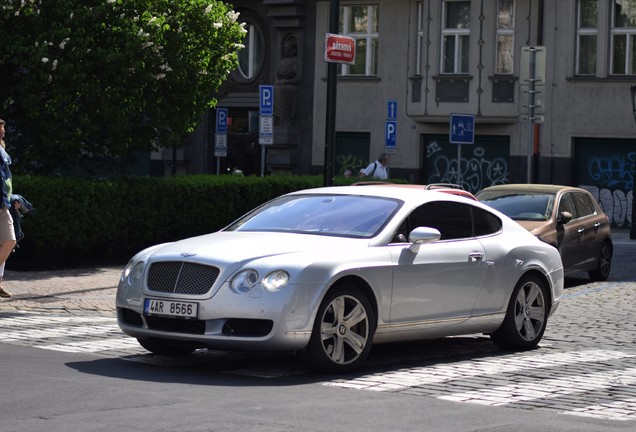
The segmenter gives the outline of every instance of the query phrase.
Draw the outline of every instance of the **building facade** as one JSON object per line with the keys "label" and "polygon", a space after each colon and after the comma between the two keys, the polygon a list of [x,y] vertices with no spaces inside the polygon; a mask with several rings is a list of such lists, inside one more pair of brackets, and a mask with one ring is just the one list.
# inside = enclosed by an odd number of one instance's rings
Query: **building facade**
{"label": "building facade", "polygon": [[[472,192],[497,183],[527,182],[578,185],[593,191],[617,227],[631,224],[636,130],[630,87],[636,83],[636,0],[368,0],[261,0],[232,2],[249,29],[245,49],[241,51],[241,65],[217,94],[218,106],[230,110],[227,157],[214,157],[215,110],[211,110],[190,143],[183,147],[183,170],[188,173],[221,173],[236,167],[248,175],[280,171],[301,174],[323,173],[326,139],[328,64],[325,60],[325,34],[329,31],[330,7],[339,3],[339,33],[356,38],[356,63],[338,65],[334,161],[336,176],[350,170],[356,173],[384,151],[391,153],[390,176],[415,183],[458,182]],[[274,143],[265,147],[258,144],[259,85],[274,86]],[[450,144],[451,114],[461,114],[473,117],[472,144]]]}

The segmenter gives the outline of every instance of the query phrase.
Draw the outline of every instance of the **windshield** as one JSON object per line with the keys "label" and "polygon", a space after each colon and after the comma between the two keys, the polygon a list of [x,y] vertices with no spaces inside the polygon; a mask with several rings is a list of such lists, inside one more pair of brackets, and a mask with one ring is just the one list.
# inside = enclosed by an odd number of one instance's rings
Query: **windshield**
{"label": "windshield", "polygon": [[281,197],[270,202],[243,217],[228,227],[226,231],[272,231],[368,238],[375,236],[397,210],[401,203],[396,200],[378,197],[343,195],[294,195]]}
{"label": "windshield", "polygon": [[517,220],[542,221],[548,220],[552,212],[555,198],[554,194],[542,193],[527,193],[507,192],[503,194],[500,192],[485,192],[478,195],[478,200],[503,213],[512,219]]}

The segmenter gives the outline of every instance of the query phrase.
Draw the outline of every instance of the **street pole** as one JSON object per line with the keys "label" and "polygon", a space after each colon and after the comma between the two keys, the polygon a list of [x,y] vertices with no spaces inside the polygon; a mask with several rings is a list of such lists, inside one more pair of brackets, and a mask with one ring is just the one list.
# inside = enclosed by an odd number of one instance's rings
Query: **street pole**
{"label": "street pole", "polygon": [[527,155],[527,183],[532,184],[532,167],[533,145],[533,126],[535,118],[534,117],[536,83],[536,50],[534,47],[530,47],[529,56],[529,66],[528,114],[528,132]]}
{"label": "street pole", "polygon": [[[334,178],[335,146],[335,135],[337,84],[337,63],[330,62],[328,65],[327,88],[326,118],[325,127],[324,175],[324,186],[332,186]],[[330,0],[329,33],[336,34],[339,32],[339,0]]]}
{"label": "street pole", "polygon": [[[636,179],[636,161],[632,167],[632,216],[630,228],[630,239],[636,239]],[[630,88],[631,99],[632,103],[633,115],[636,123],[636,85],[632,85]]]}

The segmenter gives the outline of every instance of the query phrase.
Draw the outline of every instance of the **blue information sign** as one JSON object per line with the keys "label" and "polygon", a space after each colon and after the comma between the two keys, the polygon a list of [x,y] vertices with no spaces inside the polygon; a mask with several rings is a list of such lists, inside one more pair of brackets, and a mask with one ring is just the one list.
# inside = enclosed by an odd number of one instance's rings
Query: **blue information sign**
{"label": "blue information sign", "polygon": [[272,85],[260,85],[259,90],[260,110],[259,112],[261,116],[272,116],[274,111],[274,89]]}
{"label": "blue information sign", "polygon": [[468,114],[451,114],[450,131],[450,143],[459,144],[474,144],[474,128],[475,116]]}
{"label": "blue information sign", "polygon": [[228,112],[228,108],[218,108],[216,112],[216,132],[219,133],[227,133]]}
{"label": "blue information sign", "polygon": [[387,120],[385,126],[385,149],[395,149],[397,144],[397,121]]}
{"label": "blue information sign", "polygon": [[397,100],[388,100],[387,105],[387,120],[397,120]]}

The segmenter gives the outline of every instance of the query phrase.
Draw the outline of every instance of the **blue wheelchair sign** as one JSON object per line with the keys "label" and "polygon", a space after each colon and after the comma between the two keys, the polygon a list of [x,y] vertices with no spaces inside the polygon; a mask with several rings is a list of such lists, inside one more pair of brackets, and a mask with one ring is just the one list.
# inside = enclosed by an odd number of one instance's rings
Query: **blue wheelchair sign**
{"label": "blue wheelchair sign", "polygon": [[459,144],[474,144],[474,132],[475,116],[467,114],[451,114],[450,129],[450,143]]}

